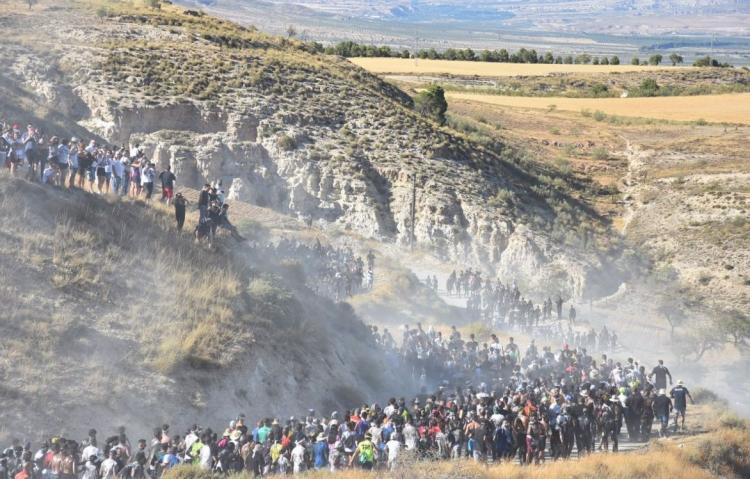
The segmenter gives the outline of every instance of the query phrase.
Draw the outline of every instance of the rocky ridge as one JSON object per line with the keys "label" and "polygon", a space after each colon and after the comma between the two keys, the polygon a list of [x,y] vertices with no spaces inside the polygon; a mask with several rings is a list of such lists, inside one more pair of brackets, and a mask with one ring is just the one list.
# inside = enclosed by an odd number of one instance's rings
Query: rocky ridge
{"label": "rocky ridge", "polygon": [[[20,89],[56,127],[71,119],[70,130],[93,134],[113,143],[139,143],[160,168],[170,164],[183,185],[193,186],[220,178],[231,197],[382,240],[408,246],[411,234],[411,205],[416,175],[416,204],[414,233],[418,247],[429,249],[441,258],[468,262],[532,288],[559,289],[572,296],[595,294],[608,259],[591,247],[576,247],[581,224],[596,232],[606,231],[606,225],[565,192],[541,181],[516,153],[500,145],[494,150],[486,149],[413,113],[409,96],[341,59],[307,52],[309,45],[263,35],[253,30],[165,5],[161,10],[119,10],[115,7],[96,12],[71,3],[51,8],[55,15],[11,15],[4,21],[11,30],[22,26],[49,32],[47,40],[29,47],[2,41],[0,48],[14,66],[2,81]],[[566,244],[550,232],[556,229],[575,238]],[[52,22],[65,26],[51,29]]]}

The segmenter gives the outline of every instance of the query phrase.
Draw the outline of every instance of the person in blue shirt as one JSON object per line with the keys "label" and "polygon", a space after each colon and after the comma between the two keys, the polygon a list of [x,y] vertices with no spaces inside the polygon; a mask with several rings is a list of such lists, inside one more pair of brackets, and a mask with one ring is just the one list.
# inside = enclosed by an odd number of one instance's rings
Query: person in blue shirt
{"label": "person in blue shirt", "polygon": [[675,414],[674,425],[674,431],[677,432],[678,428],[678,421],[681,417],[680,431],[684,432],[685,428],[685,420],[687,404],[687,399],[690,399],[691,404],[695,403],[688,389],[684,385],[683,381],[679,380],[677,385],[670,391],[670,397],[674,400],[673,405]]}
{"label": "person in blue shirt", "polygon": [[321,433],[317,437],[317,439],[313,446],[313,465],[316,470],[322,469],[326,468],[328,464],[329,450],[325,435]]}

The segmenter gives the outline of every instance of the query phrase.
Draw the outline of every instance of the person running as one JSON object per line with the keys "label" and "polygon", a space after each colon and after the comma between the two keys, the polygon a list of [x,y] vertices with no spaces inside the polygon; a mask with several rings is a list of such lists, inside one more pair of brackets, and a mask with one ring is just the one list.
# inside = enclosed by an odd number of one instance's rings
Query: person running
{"label": "person running", "polygon": [[374,466],[376,458],[376,452],[375,445],[373,444],[371,435],[367,433],[362,441],[356,447],[350,461],[350,466],[352,466],[356,458],[359,467],[365,470],[372,470]]}
{"label": "person running", "polygon": [[685,432],[685,422],[687,403],[687,399],[690,399],[691,404],[695,403],[688,389],[684,385],[683,381],[679,380],[676,386],[670,391],[670,396],[674,401],[674,432],[677,433],[678,429],[678,421],[681,417],[680,431]]}
{"label": "person running", "polygon": [[654,367],[652,371],[647,378],[654,379],[654,385],[655,389],[659,390],[667,388],[667,378],[669,378],[669,385],[672,386],[672,377],[669,369],[664,366],[664,360],[658,360],[658,365]]}
{"label": "person running", "polygon": [[660,425],[659,436],[661,438],[667,437],[670,414],[673,408],[673,404],[669,397],[667,397],[665,389],[660,389],[657,397],[653,401],[652,406],[655,418],[659,421]]}

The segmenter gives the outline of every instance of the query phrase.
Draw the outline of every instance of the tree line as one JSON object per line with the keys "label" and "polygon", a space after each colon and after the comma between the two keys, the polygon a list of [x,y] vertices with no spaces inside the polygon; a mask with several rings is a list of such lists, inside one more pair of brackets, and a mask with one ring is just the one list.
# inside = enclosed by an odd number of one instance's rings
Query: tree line
{"label": "tree line", "polygon": [[[540,53],[533,49],[522,48],[512,53],[506,49],[474,51],[470,48],[462,49],[449,48],[443,51],[438,51],[433,48],[417,50],[415,55],[408,49],[395,49],[388,46],[381,46],[360,44],[352,41],[343,41],[332,46],[324,47],[316,42],[315,49],[326,54],[342,56],[346,58],[359,57],[386,58],[412,58],[436,60],[490,62],[499,63],[552,64],[582,64],[605,65],[620,65],[622,60],[617,56],[594,56],[585,53],[576,55],[555,55],[551,52]],[[636,56],[631,59],[631,65],[647,65],[658,66],[668,59],[674,67],[685,62],[681,54],[673,53],[666,58],[660,54],[653,54],[642,60]],[[730,65],[709,57],[704,57],[696,60],[692,65],[698,67],[729,67]]]}
{"label": "tree line", "polygon": [[548,52],[542,54],[533,49],[522,48],[515,52],[511,52],[506,49],[474,51],[470,48],[462,49],[449,48],[443,51],[438,51],[434,48],[418,50],[415,55],[408,49],[394,49],[388,46],[365,45],[350,41],[343,41],[333,46],[326,47],[322,50],[327,54],[338,55],[346,58],[359,57],[390,58],[412,58],[457,61],[471,61],[505,63],[572,64],[590,64],[617,65],[621,63],[618,56],[600,58],[587,54],[561,56]]}

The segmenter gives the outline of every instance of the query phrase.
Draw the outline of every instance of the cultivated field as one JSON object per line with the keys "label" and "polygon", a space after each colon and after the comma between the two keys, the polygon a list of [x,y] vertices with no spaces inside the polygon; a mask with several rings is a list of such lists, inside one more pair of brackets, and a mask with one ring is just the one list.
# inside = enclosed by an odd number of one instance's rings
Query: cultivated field
{"label": "cultivated field", "polygon": [[448,100],[467,100],[502,106],[541,109],[553,109],[571,111],[579,111],[588,110],[592,112],[599,111],[609,115],[650,118],[677,121],[702,121],[750,124],[750,93],[677,97],[604,98],[600,99],[586,98],[536,97],[504,96],[498,95],[448,92]]}
{"label": "cultivated field", "polygon": [[[557,64],[525,64],[435,60],[419,60],[395,58],[353,58],[349,60],[371,72],[381,74],[387,73],[398,74],[435,74],[468,75],[487,77],[522,76],[533,76],[546,75],[554,73],[602,73],[663,70],[678,68],[670,66],[599,65]],[[678,67],[682,68],[693,68],[691,67]]]}

